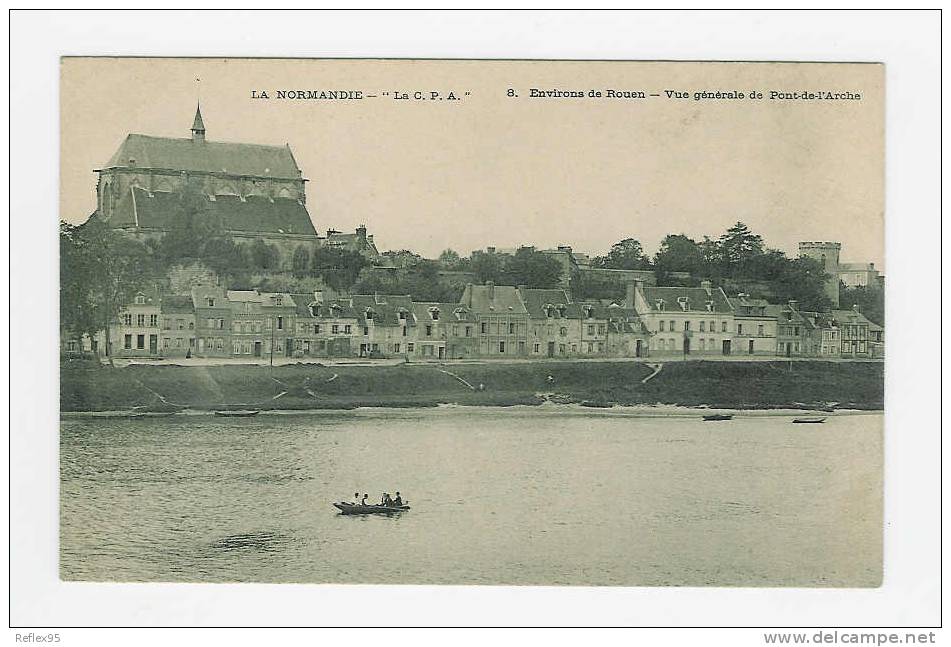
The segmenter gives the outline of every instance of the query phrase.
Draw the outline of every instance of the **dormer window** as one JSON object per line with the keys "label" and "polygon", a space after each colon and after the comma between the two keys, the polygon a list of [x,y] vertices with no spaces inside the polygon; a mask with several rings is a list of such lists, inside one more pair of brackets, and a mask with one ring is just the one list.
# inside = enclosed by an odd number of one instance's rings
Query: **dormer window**
{"label": "dormer window", "polygon": [[439,320],[440,311],[439,311],[438,307],[433,307],[428,310],[433,321]]}
{"label": "dormer window", "polygon": [[663,311],[665,310],[665,303],[664,299],[657,299],[655,303],[656,310]]}
{"label": "dormer window", "polygon": [[402,308],[398,310],[398,316],[399,320],[401,320],[405,321],[407,317],[406,318],[407,313],[405,309],[404,311]]}
{"label": "dormer window", "polygon": [[678,297],[677,301],[683,311],[689,311],[689,298],[684,296],[682,297]]}
{"label": "dormer window", "polygon": [[274,297],[274,301],[277,306],[281,306],[282,304],[283,299],[281,295],[278,295]]}
{"label": "dormer window", "polygon": [[211,307],[215,307],[215,299],[212,297],[207,297],[207,306],[211,308]]}
{"label": "dormer window", "polygon": [[586,318],[593,318],[594,316],[593,308],[590,306],[585,306],[584,309],[584,314]]}
{"label": "dormer window", "polygon": [[705,306],[707,311],[712,312],[714,309],[714,303],[712,300],[708,300],[707,302],[706,300]]}
{"label": "dormer window", "polygon": [[139,295],[136,295],[134,300],[135,304],[140,305],[145,304],[145,296],[141,294],[137,294]]}

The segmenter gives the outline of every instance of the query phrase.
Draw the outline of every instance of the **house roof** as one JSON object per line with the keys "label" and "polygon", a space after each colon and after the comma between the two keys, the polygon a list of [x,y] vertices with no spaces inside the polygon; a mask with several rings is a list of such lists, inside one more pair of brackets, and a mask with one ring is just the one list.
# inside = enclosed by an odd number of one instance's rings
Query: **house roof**
{"label": "house roof", "polygon": [[367,320],[368,308],[372,313],[372,319],[375,324],[381,325],[398,326],[400,321],[399,311],[404,310],[408,315],[405,319],[408,325],[415,325],[414,316],[413,301],[409,295],[352,295],[350,299],[350,305],[356,312],[361,321]]}
{"label": "house roof", "polygon": [[566,305],[571,304],[571,301],[566,291],[562,289],[519,288],[518,293],[526,310],[532,318],[542,319],[547,318],[547,314],[545,310],[545,305]]}
{"label": "house roof", "polygon": [[510,286],[470,285],[465,288],[462,299],[462,303],[471,309],[474,313],[486,314],[491,313],[500,314],[504,313],[527,314],[528,311],[520,298],[516,287]]}
{"label": "house roof", "polygon": [[161,301],[161,312],[167,314],[194,314],[194,306],[191,295],[164,295]]}
{"label": "house roof", "polygon": [[[295,199],[277,197],[272,199],[262,196],[249,196],[244,200],[234,195],[218,195],[214,201],[205,196],[205,206],[211,216],[219,218],[227,231],[316,235],[316,231],[305,206]],[[128,226],[166,230],[172,227],[176,211],[180,208],[181,193],[158,191],[151,194],[143,188],[132,187],[119,201],[110,222],[115,227]]]}
{"label": "house roof", "polygon": [[[157,137],[133,133],[128,135],[104,168],[162,169],[166,170],[217,173],[240,176],[255,176],[288,179],[299,179],[301,174],[289,146],[275,146],[241,143],[198,141],[188,138]],[[194,124],[205,128],[198,113]]]}
{"label": "house roof", "polygon": [[206,298],[212,298],[216,299],[216,308],[229,308],[226,291],[223,288],[215,286],[193,286],[191,293],[192,302],[194,307],[207,307]]}
{"label": "house roof", "polygon": [[681,308],[679,299],[686,298],[689,312],[706,312],[706,302],[713,301],[713,312],[729,313],[733,311],[732,306],[721,288],[713,288],[709,293],[703,288],[677,287],[662,287],[646,286],[642,288],[645,299],[649,308],[653,311],[660,311],[658,307],[658,300],[663,300],[666,312],[678,312]]}

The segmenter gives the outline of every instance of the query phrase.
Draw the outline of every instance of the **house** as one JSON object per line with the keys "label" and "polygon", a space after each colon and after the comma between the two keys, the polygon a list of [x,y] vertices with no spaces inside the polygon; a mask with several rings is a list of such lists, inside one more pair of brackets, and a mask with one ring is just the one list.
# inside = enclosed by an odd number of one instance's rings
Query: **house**
{"label": "house", "polygon": [[233,351],[231,340],[231,325],[232,309],[228,301],[227,291],[220,287],[199,285],[192,288],[191,295],[195,316],[196,355],[202,357],[231,357]]}
{"label": "house", "polygon": [[196,322],[195,311],[191,295],[166,295],[161,298],[161,329],[160,336],[161,356],[166,357],[180,357],[189,356],[196,352]]}
{"label": "house", "polygon": [[785,305],[771,305],[766,309],[777,318],[776,354],[785,357],[812,357],[817,355],[822,341],[821,331],[816,318],[816,313],[800,312],[797,300],[791,300]]}
{"label": "house", "polygon": [[146,357],[153,358],[160,357],[159,343],[161,308],[160,298],[154,290],[138,291],[133,297],[132,302],[123,308],[119,313],[116,321],[110,330],[110,338],[107,348],[107,353],[115,357],[126,358]]}
{"label": "house", "polygon": [[702,281],[700,288],[645,286],[642,281],[632,281],[628,286],[625,303],[631,305],[650,334],[650,354],[654,356],[673,355],[729,355],[733,353],[734,315],[733,306],[721,288],[713,288],[710,281]]}
{"label": "house", "polygon": [[[562,289],[538,289],[518,286],[517,295],[528,315],[528,334],[529,356],[534,357],[560,357],[564,358],[577,355],[582,347],[582,337],[580,309],[577,304],[573,304],[566,290]],[[588,340],[594,345],[597,333],[603,335],[606,331],[602,329],[594,329]],[[598,339],[603,348],[604,339]],[[603,329],[605,323],[599,322]]]}
{"label": "house", "polygon": [[769,304],[764,299],[753,299],[747,294],[741,293],[734,299],[729,299],[734,309],[734,319],[735,331],[733,337],[733,350],[734,354],[759,355],[774,355],[777,349],[776,342],[776,329],[777,321],[776,316],[768,311]]}
{"label": "house", "polygon": [[362,329],[361,319],[346,299],[331,298],[326,300],[324,291],[310,294],[291,294],[296,306],[296,311],[294,335],[295,341],[294,355],[301,357],[335,357],[339,358],[357,356],[357,346],[350,341],[359,336]]}
{"label": "house", "polygon": [[416,326],[412,298],[408,295],[352,295],[349,299],[349,304],[358,317],[359,328],[356,342],[359,357],[407,357],[415,354]]}
{"label": "house", "polygon": [[830,314],[841,331],[841,356],[854,358],[861,357],[872,357],[873,351],[873,340],[878,350],[882,350],[877,345],[883,331],[876,333],[877,340],[872,339],[870,328],[872,324],[858,309],[855,304],[851,310],[833,310]]}
{"label": "house", "polygon": [[519,358],[529,356],[529,314],[519,295],[516,286],[496,286],[492,281],[483,285],[466,284],[461,300],[461,305],[468,309],[474,321],[479,342],[479,356],[497,358]]}

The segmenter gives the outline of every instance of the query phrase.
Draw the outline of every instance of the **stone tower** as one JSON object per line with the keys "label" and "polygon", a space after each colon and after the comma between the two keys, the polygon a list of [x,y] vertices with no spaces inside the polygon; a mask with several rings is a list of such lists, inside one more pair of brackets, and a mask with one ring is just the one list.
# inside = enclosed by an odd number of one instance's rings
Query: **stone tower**
{"label": "stone tower", "polygon": [[826,293],[832,303],[833,307],[839,307],[839,280],[838,275],[841,244],[837,242],[799,242],[799,255],[815,259],[821,263],[825,271],[829,276],[826,286]]}

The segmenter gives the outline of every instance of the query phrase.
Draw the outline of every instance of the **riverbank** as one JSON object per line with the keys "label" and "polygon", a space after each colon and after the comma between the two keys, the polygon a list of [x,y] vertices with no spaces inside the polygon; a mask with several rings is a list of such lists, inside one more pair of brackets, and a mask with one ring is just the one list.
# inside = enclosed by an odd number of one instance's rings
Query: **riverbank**
{"label": "riverbank", "polygon": [[200,410],[247,408],[272,410],[354,409],[360,407],[416,408],[452,404],[471,406],[539,405],[546,402],[583,404],[592,407],[647,405],[657,404],[730,409],[841,409],[877,410],[884,409],[884,364],[805,361],[712,362],[708,361],[671,362],[646,383],[641,382],[655,370],[644,362],[599,362],[558,362],[517,365],[463,365],[329,366],[306,364],[276,366],[165,366],[137,365],[115,368],[75,362],[60,367],[61,410],[65,412],[127,410],[131,407],[170,404]]}

